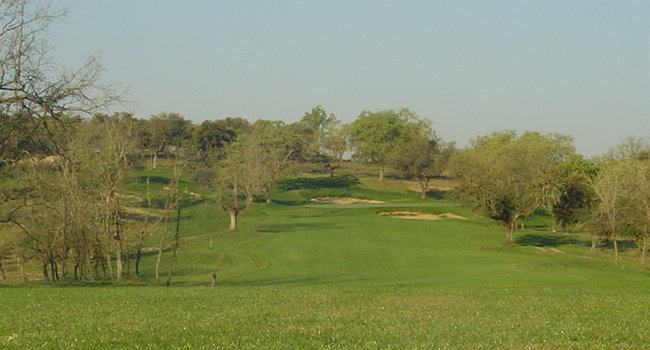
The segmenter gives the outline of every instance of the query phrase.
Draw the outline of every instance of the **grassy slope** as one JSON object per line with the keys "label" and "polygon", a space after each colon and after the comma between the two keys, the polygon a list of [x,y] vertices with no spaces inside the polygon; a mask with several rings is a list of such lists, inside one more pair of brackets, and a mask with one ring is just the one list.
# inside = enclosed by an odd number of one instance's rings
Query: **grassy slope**
{"label": "grassy slope", "polygon": [[[146,286],[103,286],[79,288],[42,286],[17,286],[0,288],[0,347],[131,348],[135,343],[145,347],[268,348],[420,348],[439,347],[486,348],[643,347],[650,328],[646,292],[650,286],[647,273],[635,263],[633,250],[629,251],[622,267],[613,266],[606,251],[590,254],[584,237],[557,235],[542,231],[547,223],[546,217],[532,217],[528,222],[530,229],[517,232],[518,245],[503,247],[503,229],[486,219],[475,217],[468,209],[447,201],[429,198],[423,201],[397,181],[382,185],[371,179],[363,179],[360,184],[341,183],[329,188],[325,180],[283,183],[285,191],[274,193],[278,204],[258,204],[241,214],[240,228],[235,232],[226,232],[227,218],[209,199],[194,200],[184,212],[183,243],[173,288]],[[376,215],[388,207],[439,213],[448,212],[462,214],[471,220],[412,221]],[[327,195],[369,198],[387,201],[381,206],[365,205],[307,205],[309,198]],[[224,248],[227,256],[219,270],[219,285],[216,289],[207,288],[215,261]],[[153,257],[146,258],[142,268],[147,278],[153,276]],[[134,184],[132,190],[142,193],[142,184]],[[165,185],[161,182],[151,186],[156,191]],[[197,190],[188,183],[188,191]],[[155,245],[155,236],[147,244]]]}

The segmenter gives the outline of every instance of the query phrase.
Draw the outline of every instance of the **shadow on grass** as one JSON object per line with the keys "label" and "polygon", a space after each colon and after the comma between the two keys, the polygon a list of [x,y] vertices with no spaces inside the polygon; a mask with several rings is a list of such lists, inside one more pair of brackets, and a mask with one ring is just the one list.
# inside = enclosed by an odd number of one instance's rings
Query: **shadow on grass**
{"label": "shadow on grass", "polygon": [[[150,176],[149,179],[149,183],[152,184],[161,184],[168,185],[170,181],[170,179],[166,177],[158,176]],[[147,176],[140,176],[135,179],[136,184],[137,183],[145,184],[147,180]]]}
{"label": "shadow on grass", "polygon": [[332,178],[328,177],[316,177],[284,179],[279,182],[278,188],[283,191],[287,191],[301,189],[333,188],[348,187],[354,185],[359,184],[358,178],[348,175],[343,175],[341,176],[336,176]]}
{"label": "shadow on grass", "polygon": [[274,199],[271,201],[275,204],[287,206],[295,206],[302,205],[308,203],[309,203],[309,201],[303,200],[282,200]]}
{"label": "shadow on grass", "polygon": [[[209,201],[204,198],[180,198],[180,204],[182,209],[200,204]],[[151,198],[151,208],[158,209],[164,209],[166,202],[166,198]],[[145,208],[149,205],[145,199],[139,203],[139,207]]]}
{"label": "shadow on grass", "polygon": [[437,189],[431,190],[432,189],[428,190],[427,189],[426,196],[427,198],[431,198],[440,200],[445,198],[446,191],[436,190]]}
{"label": "shadow on grass", "polygon": [[294,223],[291,224],[279,224],[267,225],[262,227],[257,231],[260,233],[265,233],[269,234],[274,233],[284,233],[296,231],[308,232],[311,230],[336,229],[341,227],[333,223],[316,224]]}
{"label": "shadow on grass", "polygon": [[515,240],[516,244],[523,246],[551,247],[556,247],[560,245],[569,244],[578,244],[582,242],[575,237],[568,236],[550,235],[533,233],[529,233],[522,236]]}
{"label": "shadow on grass", "polygon": [[[617,240],[617,244],[619,251],[623,252],[624,251],[631,249],[638,249],[639,246],[634,242],[633,241],[623,240]],[[602,248],[613,249],[613,241],[609,240],[603,240],[598,243],[597,247]],[[588,245],[590,246],[590,242]]]}

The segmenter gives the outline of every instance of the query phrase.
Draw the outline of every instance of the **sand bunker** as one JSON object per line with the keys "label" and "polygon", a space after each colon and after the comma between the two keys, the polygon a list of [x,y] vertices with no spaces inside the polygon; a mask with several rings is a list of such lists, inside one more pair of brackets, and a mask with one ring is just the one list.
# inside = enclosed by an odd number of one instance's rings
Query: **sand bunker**
{"label": "sand bunker", "polygon": [[315,202],[321,203],[336,204],[345,204],[366,203],[383,203],[382,201],[374,200],[370,200],[354,198],[340,197],[318,197],[310,199],[310,201]]}
{"label": "sand bunker", "polygon": [[456,219],[467,220],[467,218],[454,214],[450,213],[436,214],[431,214],[415,212],[405,211],[393,211],[389,212],[383,212],[377,213],[381,216],[388,216],[405,219],[428,220]]}

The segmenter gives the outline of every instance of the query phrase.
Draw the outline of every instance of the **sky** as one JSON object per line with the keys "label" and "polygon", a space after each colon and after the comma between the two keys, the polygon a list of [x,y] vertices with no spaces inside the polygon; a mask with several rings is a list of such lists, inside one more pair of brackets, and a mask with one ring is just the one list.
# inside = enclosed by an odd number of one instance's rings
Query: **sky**
{"label": "sky", "polygon": [[573,135],[577,152],[589,156],[599,155],[631,136],[650,137],[650,1],[571,0],[453,1],[290,1],[56,0],[54,6],[70,8],[67,17],[51,26],[48,37],[54,59],[63,66],[78,67],[89,54],[101,57],[104,67],[103,82],[118,83],[127,89],[128,105],[114,107],[114,111],[129,111],[142,118],[165,112],[176,112],[197,123],[227,117],[296,121],[318,104],[344,122],[352,122],[361,112],[407,107],[423,118],[430,119],[440,138],[465,146],[476,136],[504,130],[554,132]]}

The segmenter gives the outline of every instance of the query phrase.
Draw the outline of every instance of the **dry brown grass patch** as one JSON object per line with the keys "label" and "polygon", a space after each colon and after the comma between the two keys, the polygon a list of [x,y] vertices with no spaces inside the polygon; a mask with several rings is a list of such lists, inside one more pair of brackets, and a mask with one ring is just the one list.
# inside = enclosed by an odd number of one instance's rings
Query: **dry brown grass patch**
{"label": "dry brown grass patch", "polygon": [[345,204],[366,203],[384,203],[383,201],[373,200],[360,199],[356,198],[340,197],[318,197],[310,199],[310,201],[315,202],[321,203],[336,204]]}

